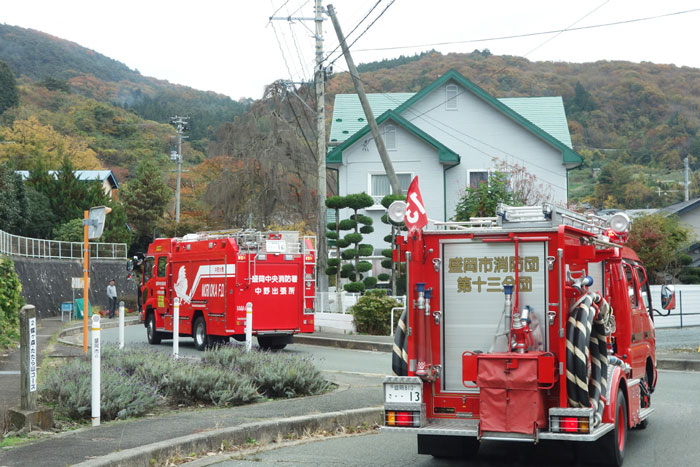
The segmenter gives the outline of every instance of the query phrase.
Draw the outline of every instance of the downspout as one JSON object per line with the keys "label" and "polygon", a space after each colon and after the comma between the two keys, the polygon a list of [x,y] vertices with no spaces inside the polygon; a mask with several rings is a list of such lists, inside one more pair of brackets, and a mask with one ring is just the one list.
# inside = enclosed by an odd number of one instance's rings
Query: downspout
{"label": "downspout", "polygon": [[[459,163],[458,161],[457,163],[448,167],[444,169],[443,174],[443,204],[444,216],[443,218],[446,223],[448,221],[447,214],[447,208],[446,201],[447,203],[446,194],[446,172],[460,164]],[[567,191],[568,189],[568,179],[567,181]]]}

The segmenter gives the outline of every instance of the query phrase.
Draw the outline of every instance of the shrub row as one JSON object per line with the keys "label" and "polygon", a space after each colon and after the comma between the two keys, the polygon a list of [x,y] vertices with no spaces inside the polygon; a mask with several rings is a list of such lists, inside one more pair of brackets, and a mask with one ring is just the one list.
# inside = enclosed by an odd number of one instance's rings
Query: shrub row
{"label": "shrub row", "polygon": [[[247,354],[241,347],[225,345],[207,351],[200,361],[185,359],[176,360],[155,350],[141,347],[120,350],[114,346],[104,346],[102,352],[101,385],[101,419],[108,420],[142,415],[161,405],[196,405],[233,406],[254,402],[264,398],[287,398],[318,394],[327,391],[331,385],[325,381],[310,360],[286,354],[253,351]],[[53,407],[58,414],[76,420],[89,419],[91,415],[91,361],[87,358],[80,358],[47,369],[40,383],[39,392],[42,399]]]}

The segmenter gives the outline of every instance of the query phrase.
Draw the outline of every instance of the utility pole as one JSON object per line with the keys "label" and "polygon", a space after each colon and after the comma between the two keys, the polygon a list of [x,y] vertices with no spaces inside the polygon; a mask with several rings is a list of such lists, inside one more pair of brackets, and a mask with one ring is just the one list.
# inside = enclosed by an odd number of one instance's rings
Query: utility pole
{"label": "utility pole", "polygon": [[[315,0],[315,49],[316,53],[315,82],[316,102],[317,146],[318,195],[317,208],[318,214],[317,231],[317,277],[318,291],[328,292],[328,277],[325,272],[327,265],[326,213],[327,209],[325,204],[326,196],[326,157],[325,98],[325,70],[323,66],[323,9],[321,0]],[[327,309],[324,303],[323,310]],[[337,289],[340,284],[336,284]]]}
{"label": "utility pole", "polygon": [[171,154],[171,160],[176,160],[177,164],[176,202],[176,223],[180,223],[180,203],[181,181],[182,151],[182,139],[188,137],[183,136],[183,132],[189,129],[188,124],[189,117],[175,116],[170,119],[170,123],[175,126],[178,136],[178,147],[176,156]]}
{"label": "utility pole", "polygon": [[333,5],[329,4],[327,8],[330,17],[334,27],[352,79],[374,139],[375,143],[394,194],[398,194],[402,193],[400,185],[377,125],[372,111],[366,96],[362,82],[359,78],[359,74],[352,58],[345,39],[335,13]]}
{"label": "utility pole", "polygon": [[689,201],[689,159],[687,156],[684,160],[685,172],[685,202]]}
{"label": "utility pole", "polygon": [[[315,68],[314,72],[316,103],[317,163],[317,175],[318,179],[317,186],[317,243],[316,247],[317,257],[317,269],[316,273],[317,290],[323,292],[328,291],[328,278],[325,272],[327,265],[326,216],[326,208],[325,203],[327,190],[326,171],[326,154],[325,99],[325,70],[323,66],[323,9],[321,0],[315,0],[314,6],[315,14],[313,18],[305,17],[269,17],[270,21],[277,20],[294,21],[292,20],[305,21],[313,20],[315,24]],[[326,301],[325,297],[321,299]]]}

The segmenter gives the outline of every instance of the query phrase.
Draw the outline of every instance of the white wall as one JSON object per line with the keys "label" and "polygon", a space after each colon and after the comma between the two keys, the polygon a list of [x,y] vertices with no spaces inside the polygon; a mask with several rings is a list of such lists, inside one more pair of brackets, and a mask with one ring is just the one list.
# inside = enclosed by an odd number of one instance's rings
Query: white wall
{"label": "white wall", "polygon": [[461,164],[448,171],[446,178],[448,218],[453,217],[455,206],[462,194],[467,182],[467,171],[493,168],[493,158],[525,166],[529,172],[551,187],[555,202],[566,203],[566,171],[562,163],[562,153],[468,91],[460,86],[457,98],[457,110],[445,110],[445,84],[402,113],[402,116],[461,156]]}
{"label": "white wall", "polygon": [[[437,150],[410,132],[392,122],[384,122],[380,127],[380,131],[386,123],[396,125],[396,150],[388,151],[396,173],[408,173],[419,176],[419,184],[424,203],[429,217],[436,220],[444,220],[443,197],[443,165],[439,163]],[[364,192],[370,193],[370,174],[384,174],[385,171],[372,136],[368,134],[343,152],[343,164],[339,170],[340,195]],[[390,233],[390,226],[382,223],[380,219],[387,211],[380,205],[362,212],[373,219],[374,232],[364,236],[363,243],[368,243],[380,250],[390,247],[382,238]],[[352,210],[347,209],[341,211],[340,219],[346,219],[352,214]]]}

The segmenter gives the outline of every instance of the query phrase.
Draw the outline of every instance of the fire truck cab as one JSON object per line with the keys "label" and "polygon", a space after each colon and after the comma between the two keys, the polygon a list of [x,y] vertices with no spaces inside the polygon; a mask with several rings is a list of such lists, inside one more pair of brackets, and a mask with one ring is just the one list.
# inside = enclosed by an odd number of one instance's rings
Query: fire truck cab
{"label": "fire truck cab", "polygon": [[175,303],[179,301],[179,336],[193,336],[196,348],[201,350],[216,343],[228,342],[229,336],[241,341],[245,339],[247,308],[252,307],[252,330],[261,348],[277,350],[284,348],[296,333],[310,333],[314,331],[315,254],[313,237],[300,237],[297,232],[281,232],[235,231],[191,233],[181,238],[158,238],[150,245],[144,262],[141,288],[142,310],[139,315],[146,328],[149,343],[158,344],[164,338],[172,338]]}
{"label": "fire truck cab", "polygon": [[[597,442],[607,464],[622,465],[629,428],[644,428],[653,410],[650,396],[657,382],[653,311],[648,276],[637,255],[624,245],[630,220],[622,213],[608,222],[551,205],[532,207],[500,206],[496,218],[473,219],[466,223],[436,223],[437,228],[398,238],[407,264],[409,305],[397,329],[393,369],[396,376],[387,377],[384,383],[385,430],[417,433],[418,453],[442,457],[475,455],[482,440],[537,442],[541,440]],[[673,300],[673,288],[667,288],[664,303]]]}

